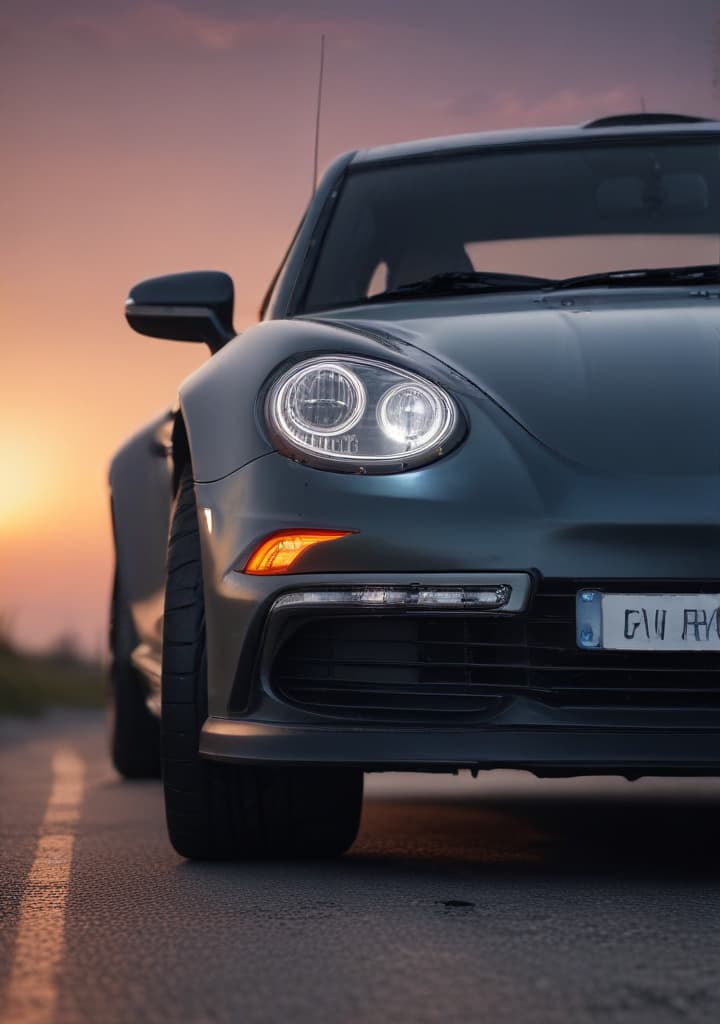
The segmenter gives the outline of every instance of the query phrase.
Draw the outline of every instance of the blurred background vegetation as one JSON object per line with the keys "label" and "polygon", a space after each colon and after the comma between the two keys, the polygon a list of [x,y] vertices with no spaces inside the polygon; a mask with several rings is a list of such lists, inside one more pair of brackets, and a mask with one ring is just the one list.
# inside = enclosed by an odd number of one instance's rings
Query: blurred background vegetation
{"label": "blurred background vegetation", "polygon": [[99,708],[104,704],[106,670],[102,664],[83,655],[75,637],[69,634],[59,637],[48,650],[40,654],[22,652],[14,641],[10,616],[0,611],[0,715],[38,715],[54,707]]}

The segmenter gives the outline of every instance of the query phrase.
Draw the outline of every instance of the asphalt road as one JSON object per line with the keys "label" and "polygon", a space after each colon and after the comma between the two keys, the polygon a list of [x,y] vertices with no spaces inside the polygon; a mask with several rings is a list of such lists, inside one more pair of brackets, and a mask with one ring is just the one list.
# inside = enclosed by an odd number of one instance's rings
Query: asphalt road
{"label": "asphalt road", "polygon": [[520,773],[496,772],[480,777],[370,776],[361,836],[350,855],[340,862],[226,865],[189,864],[176,857],[165,839],[160,785],[122,783],[106,761],[102,720],[96,714],[55,715],[35,723],[0,721],[0,1019],[6,1024],[147,1022],[340,1024],[488,1022],[494,1024],[720,1021],[720,783],[713,780],[594,780],[538,781]]}

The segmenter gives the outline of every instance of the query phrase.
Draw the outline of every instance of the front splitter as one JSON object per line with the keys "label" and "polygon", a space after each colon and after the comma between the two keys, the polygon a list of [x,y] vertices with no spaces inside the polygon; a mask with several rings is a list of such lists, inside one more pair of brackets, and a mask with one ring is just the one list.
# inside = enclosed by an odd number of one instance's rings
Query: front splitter
{"label": "front splitter", "polygon": [[526,769],[540,774],[572,773],[720,775],[720,730],[712,729],[655,730],[532,727],[522,728],[497,726],[468,729],[446,728],[363,728],[293,725],[215,718],[209,718],[201,729],[200,755],[216,761],[252,764],[355,766],[368,771],[395,770],[423,771],[506,768]]}

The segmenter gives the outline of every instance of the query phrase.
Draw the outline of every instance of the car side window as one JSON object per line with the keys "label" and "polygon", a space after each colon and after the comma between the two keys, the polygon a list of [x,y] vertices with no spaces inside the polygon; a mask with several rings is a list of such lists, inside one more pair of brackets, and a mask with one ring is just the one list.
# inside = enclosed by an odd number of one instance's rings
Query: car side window
{"label": "car side window", "polygon": [[367,297],[382,293],[387,290],[389,270],[387,262],[381,260],[373,270],[366,293]]}

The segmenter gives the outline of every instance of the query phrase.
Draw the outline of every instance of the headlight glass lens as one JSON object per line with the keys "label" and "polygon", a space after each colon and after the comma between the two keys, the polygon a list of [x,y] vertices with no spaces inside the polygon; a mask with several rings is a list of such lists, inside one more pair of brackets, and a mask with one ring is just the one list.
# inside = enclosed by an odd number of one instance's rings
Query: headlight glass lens
{"label": "headlight glass lens", "polygon": [[349,431],[360,419],[365,408],[366,394],[362,384],[355,374],[334,363],[321,363],[307,368],[288,380],[279,411],[287,417],[287,424],[293,433],[331,436]]}
{"label": "headlight glass lens", "polygon": [[437,398],[429,388],[421,384],[399,384],[385,393],[378,407],[378,420],[382,429],[391,439],[404,445],[419,446],[426,442],[434,433],[438,424],[442,419],[442,408]]}
{"label": "headlight glass lens", "polygon": [[462,433],[462,421],[453,399],[439,386],[409,371],[373,360],[351,356],[333,356],[305,360],[285,372],[272,385],[267,397],[266,414],[271,430],[288,455],[326,468],[355,472],[398,472],[441,457]]}

